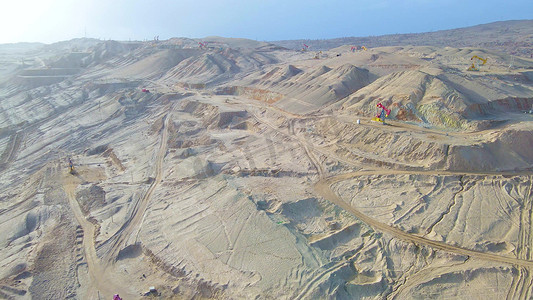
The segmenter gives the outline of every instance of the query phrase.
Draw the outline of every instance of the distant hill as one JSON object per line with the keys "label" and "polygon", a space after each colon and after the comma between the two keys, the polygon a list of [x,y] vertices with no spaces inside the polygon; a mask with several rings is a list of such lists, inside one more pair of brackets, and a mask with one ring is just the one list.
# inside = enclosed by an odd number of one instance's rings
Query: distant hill
{"label": "distant hill", "polygon": [[433,46],[444,47],[449,46],[458,48],[463,47],[474,47],[483,48],[500,51],[510,54],[529,58],[533,58],[533,20],[515,20],[511,21],[503,21],[456,29],[413,34],[398,34],[378,36],[360,37],[348,37],[318,40],[308,40],[304,39],[298,40],[273,41],[274,44],[291,49],[301,49],[303,42],[313,50],[326,50],[338,47],[344,45],[357,45],[366,46],[367,48],[389,46],[402,46],[406,45],[421,46]]}
{"label": "distant hill", "polygon": [[87,51],[91,48],[103,42],[102,40],[91,38],[74,38],[72,39],[53,43],[44,45],[45,49],[52,51],[58,50],[77,51]]}
{"label": "distant hill", "polygon": [[23,42],[19,43],[14,43],[0,44],[0,53],[3,54],[18,54],[27,52],[35,50],[41,48],[45,44],[39,43],[30,43]]}

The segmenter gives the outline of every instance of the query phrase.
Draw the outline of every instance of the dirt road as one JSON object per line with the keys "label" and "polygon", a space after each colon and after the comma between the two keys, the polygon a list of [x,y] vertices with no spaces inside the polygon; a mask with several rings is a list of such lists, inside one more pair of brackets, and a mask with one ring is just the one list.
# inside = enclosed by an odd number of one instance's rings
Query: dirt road
{"label": "dirt road", "polygon": [[139,230],[150,198],[157,186],[161,181],[162,175],[163,160],[165,156],[167,148],[168,125],[170,118],[167,114],[162,131],[161,140],[155,164],[155,179],[145,194],[135,206],[129,219],[111,239],[113,243],[111,249],[103,259],[97,257],[95,245],[95,233],[97,230],[96,225],[90,222],[84,215],[76,198],[75,192],[78,185],[84,181],[84,174],[80,172],[76,177],[65,171],[62,179],[64,189],[68,197],[68,201],[76,219],[84,231],[83,247],[87,264],[89,280],[89,285],[86,289],[85,299],[97,299],[101,297],[104,299],[110,299],[114,293],[118,293],[125,299],[134,299],[139,297],[139,294],[130,283],[127,278],[123,278],[113,270],[113,263],[119,252],[135,231]]}
{"label": "dirt road", "polygon": [[119,253],[119,252],[125,245],[132,236],[132,234],[136,229],[135,239],[131,244],[137,243],[137,234],[140,229],[147,207],[150,201],[149,200],[154,191],[161,181],[162,175],[163,160],[166,154],[167,149],[168,131],[168,125],[170,121],[170,117],[165,115],[164,125],[162,129],[162,136],[155,163],[155,177],[147,191],[143,196],[136,204],[128,220],[123,225],[109,240],[111,243],[111,248],[107,253],[105,259],[108,263],[112,263]]}
{"label": "dirt road", "polygon": [[432,175],[436,176],[441,175],[477,175],[481,176],[502,175],[532,175],[532,171],[510,172],[457,172],[432,170],[426,171],[392,170],[393,169],[379,170],[368,170],[343,174],[326,178],[323,167],[311,151],[315,151],[335,159],[336,155],[325,153],[323,149],[316,149],[312,144],[302,140],[294,134],[288,134],[280,130],[276,126],[254,114],[254,118],[258,121],[281,133],[296,139],[304,149],[311,162],[316,168],[319,174],[320,179],[314,186],[316,192],[324,198],[352,214],[365,223],[379,231],[387,233],[399,239],[417,244],[429,246],[433,248],[448,252],[480,259],[510,264],[523,267],[533,267],[533,261],[528,259],[508,257],[495,254],[482,252],[450,245],[405,232],[395,227],[380,222],[364,214],[340,198],[331,188],[335,183],[359,176],[376,175],[396,175],[415,174]]}
{"label": "dirt road", "polygon": [[83,244],[83,248],[87,265],[89,280],[84,299],[98,299],[99,296],[110,299],[114,293],[119,293],[125,297],[132,298],[139,295],[132,292],[127,289],[127,285],[122,284],[118,282],[118,278],[106,272],[106,264],[101,261],[96,255],[95,240],[96,225],[90,222],[84,215],[76,199],[75,193],[77,186],[83,181],[78,177],[74,176],[66,171],[63,174],[63,186],[68,198],[69,204],[77,221],[82,228],[84,233]]}
{"label": "dirt road", "polygon": [[[441,174],[454,175],[468,175],[449,172],[435,172],[431,171],[423,172],[411,172],[403,171],[387,170],[381,173],[378,171],[365,171],[339,175],[319,180],[315,185],[315,191],[325,199],[344,209],[365,223],[379,231],[389,234],[404,241],[411,242],[416,244],[429,246],[435,249],[442,250],[448,252],[480,259],[515,265],[525,267],[533,267],[533,261],[524,259],[510,257],[467,249],[428,239],[414,234],[410,234],[397,228],[378,221],[364,214],[343,200],[332,190],[331,186],[336,183],[354,177],[366,175],[417,174],[424,174],[437,175]],[[488,175],[486,174],[475,174],[478,175]]]}

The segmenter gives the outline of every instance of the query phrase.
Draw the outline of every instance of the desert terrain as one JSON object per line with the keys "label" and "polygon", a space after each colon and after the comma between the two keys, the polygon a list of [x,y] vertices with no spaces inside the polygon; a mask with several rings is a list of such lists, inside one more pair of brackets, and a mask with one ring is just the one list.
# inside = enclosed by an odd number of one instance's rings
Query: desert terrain
{"label": "desert terrain", "polygon": [[501,21],[460,28],[419,33],[401,33],[377,36],[355,37],[347,37],[327,39],[306,39],[273,41],[274,44],[291,49],[300,50],[304,43],[310,48],[314,50],[326,50],[345,45],[364,45],[372,48],[390,46],[399,46],[412,45],[417,46],[454,47],[465,47],[482,48],[524,57],[529,58],[533,58],[533,50],[530,45],[533,41],[533,20],[513,20],[511,21]]}
{"label": "desert terrain", "polygon": [[[533,60],[483,48],[424,46],[389,46],[353,50],[349,44],[319,52],[288,49],[268,42],[212,37],[200,40],[180,38],[142,42],[125,42],[79,39],[48,45],[30,44],[0,45],[0,299],[110,299],[116,292],[126,299],[531,299],[533,290]],[[379,102],[392,110],[384,124],[371,121]],[[468,71],[474,55],[487,59],[485,64],[475,60],[478,71]]]}

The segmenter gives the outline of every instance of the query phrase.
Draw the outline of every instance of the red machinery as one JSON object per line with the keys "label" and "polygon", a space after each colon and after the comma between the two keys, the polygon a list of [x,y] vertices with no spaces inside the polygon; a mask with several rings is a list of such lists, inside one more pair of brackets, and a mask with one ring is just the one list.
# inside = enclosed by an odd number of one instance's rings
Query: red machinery
{"label": "red machinery", "polygon": [[[382,103],[378,103],[376,106],[378,109],[378,111],[375,117],[372,118],[372,121],[378,122],[385,123],[385,117],[387,117],[390,115],[391,111],[391,110],[385,107]],[[381,111],[379,110],[381,107]]]}

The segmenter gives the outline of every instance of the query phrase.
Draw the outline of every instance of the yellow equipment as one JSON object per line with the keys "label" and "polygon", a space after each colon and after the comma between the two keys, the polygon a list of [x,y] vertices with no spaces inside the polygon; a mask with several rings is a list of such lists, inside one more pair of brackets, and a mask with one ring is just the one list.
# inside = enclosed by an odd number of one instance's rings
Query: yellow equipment
{"label": "yellow equipment", "polygon": [[484,65],[487,61],[487,59],[484,59],[476,55],[474,55],[471,59],[472,61],[472,65],[466,70],[469,71],[479,71],[479,70],[475,65],[475,60],[473,59],[477,59],[481,61],[483,63],[480,65]]}
{"label": "yellow equipment", "polygon": [[69,163],[70,174],[74,175],[76,172],[74,168],[74,166],[72,161],[69,157],[68,159]]}
{"label": "yellow equipment", "polygon": [[[378,103],[376,106],[378,110],[376,116],[374,116],[371,120],[371,121],[378,122],[385,124],[385,117],[387,117],[390,115],[391,111],[391,110],[385,107],[382,103]],[[380,108],[381,110],[380,112],[379,110]]]}
{"label": "yellow equipment", "polygon": [[320,55],[322,54],[322,51],[320,51],[315,54],[314,59],[320,59]]}
{"label": "yellow equipment", "polygon": [[367,51],[367,48],[364,46],[362,46],[361,49],[364,49],[362,50]]}

